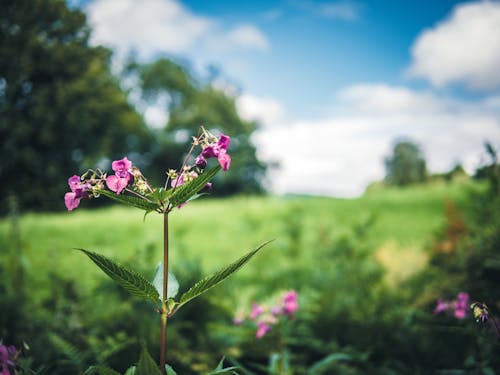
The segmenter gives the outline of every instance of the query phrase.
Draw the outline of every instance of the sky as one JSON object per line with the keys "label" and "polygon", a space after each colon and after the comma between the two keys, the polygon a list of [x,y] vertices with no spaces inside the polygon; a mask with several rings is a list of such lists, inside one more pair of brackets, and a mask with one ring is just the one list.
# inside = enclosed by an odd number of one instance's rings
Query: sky
{"label": "sky", "polygon": [[[445,172],[460,162],[470,173],[486,161],[484,141],[500,147],[500,1],[480,1],[464,2],[444,0],[414,1],[401,0],[339,1],[289,0],[277,1],[135,0],[89,0],[75,2],[86,12],[93,31],[92,42],[114,48],[117,61],[132,49],[143,62],[166,56],[187,62],[198,75],[205,77],[213,66],[222,75],[214,84],[236,98],[237,108],[242,118],[258,121],[260,127],[253,137],[260,159],[279,163],[280,167],[269,173],[269,187],[272,192],[352,197],[362,194],[369,183],[383,178],[385,174],[384,158],[390,155],[396,140],[409,139],[421,146],[430,172]],[[168,117],[164,102],[145,109],[145,118],[152,127],[162,126]]]}

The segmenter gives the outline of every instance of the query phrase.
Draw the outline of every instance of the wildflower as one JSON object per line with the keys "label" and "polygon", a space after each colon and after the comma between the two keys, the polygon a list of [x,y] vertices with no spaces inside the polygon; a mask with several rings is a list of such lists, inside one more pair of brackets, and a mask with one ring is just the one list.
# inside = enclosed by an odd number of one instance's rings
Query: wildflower
{"label": "wildflower", "polygon": [[117,160],[112,162],[112,168],[115,173],[114,175],[111,175],[106,178],[106,184],[109,189],[119,194],[123,191],[127,185],[134,181],[134,177],[132,173],[132,163],[125,156],[123,159]]}
{"label": "wildflower", "polygon": [[286,293],[283,298],[283,313],[286,315],[292,315],[297,311],[299,306],[298,303],[298,295],[296,291],[293,290]]}
{"label": "wildflower", "polygon": [[203,149],[201,156],[206,159],[215,157],[218,159],[219,163],[223,170],[223,171],[227,171],[229,169],[231,162],[231,157],[227,153],[227,149],[229,145],[230,141],[230,137],[223,134],[221,134],[216,144],[210,144]]}
{"label": "wildflower", "polygon": [[469,299],[469,295],[464,292],[462,292],[458,294],[458,295],[454,305],[455,309],[454,314],[457,319],[461,319],[465,318],[467,312]]}
{"label": "wildflower", "polygon": [[271,330],[271,326],[268,324],[262,321],[259,321],[257,325],[256,338],[259,339],[261,338],[267,333]]}
{"label": "wildflower", "polygon": [[245,318],[245,314],[243,313],[237,313],[233,320],[233,324],[238,325],[242,324],[244,322]]}
{"label": "wildflower", "polygon": [[469,297],[468,293],[464,292],[460,292],[457,296],[456,300],[452,301],[444,301],[440,298],[437,302],[436,308],[434,310],[434,314],[438,314],[442,312],[447,312],[454,315],[458,319],[463,319],[466,317],[469,306],[468,307],[469,301]]}
{"label": "wildflower", "polygon": [[74,175],[68,179],[68,184],[70,188],[71,192],[66,193],[64,197],[65,205],[69,212],[71,211],[79,206],[81,199],[89,197],[89,192],[91,188],[90,184],[82,182],[80,176]]}
{"label": "wildflower", "polygon": [[0,345],[0,375],[7,375],[14,374],[17,358],[20,352],[13,346]]}
{"label": "wildflower", "polygon": [[440,313],[449,309],[449,302],[444,302],[440,297],[437,302],[436,308],[434,309],[434,313],[435,315]]}
{"label": "wildflower", "polygon": [[207,163],[205,157],[201,154],[197,156],[195,160],[195,165],[201,169],[204,169],[206,167]]}
{"label": "wildflower", "polygon": [[265,312],[265,308],[255,303],[253,303],[251,308],[251,312],[249,316],[250,319],[254,320]]}

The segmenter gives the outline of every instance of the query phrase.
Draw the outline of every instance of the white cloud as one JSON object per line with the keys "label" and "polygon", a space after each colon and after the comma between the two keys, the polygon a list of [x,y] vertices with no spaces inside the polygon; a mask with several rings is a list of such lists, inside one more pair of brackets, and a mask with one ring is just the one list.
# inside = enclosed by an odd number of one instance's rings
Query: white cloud
{"label": "white cloud", "polygon": [[411,49],[413,60],[412,64],[408,71],[409,75],[426,79],[432,84],[439,87],[454,83],[461,83],[473,89],[480,90],[490,90],[500,88],[500,2],[484,1],[480,2],[468,3],[456,6],[450,17],[438,24],[434,28],[424,31],[417,39]]}
{"label": "white cloud", "polygon": [[138,52],[141,57],[148,58],[158,53],[169,53],[180,54],[199,53],[201,49],[206,49],[222,46],[226,49],[236,48],[259,49],[265,49],[269,48],[269,42],[263,33],[253,25],[237,25],[233,28],[226,28],[216,19],[198,15],[192,12],[176,0],[123,0],[119,1],[111,0],[93,0],[87,7],[87,14],[93,30],[92,41],[96,44],[103,44],[116,48],[121,52],[126,52],[132,49]]}
{"label": "white cloud", "polygon": [[282,124],[285,120],[285,112],[284,108],[280,102],[272,98],[265,98],[250,94],[243,94],[237,98],[236,103],[238,112],[242,118],[248,121],[256,121],[262,125],[270,127]]}
{"label": "white cloud", "polygon": [[266,50],[269,46],[268,41],[261,31],[255,27],[251,25],[241,25],[229,32],[227,39],[235,45]]}
{"label": "white cloud", "polygon": [[[383,178],[385,173],[383,160],[391,151],[392,143],[396,138],[404,136],[409,137],[421,145],[427,160],[429,169],[435,173],[450,170],[456,162],[461,162],[470,173],[478,166],[483,149],[483,143],[487,140],[500,145],[500,108],[497,97],[486,98],[472,103],[456,99],[444,98],[428,92],[413,91],[407,88],[378,84],[362,84],[348,87],[337,94],[341,101],[335,106],[336,114],[320,120],[292,121],[285,119],[284,111],[279,103],[268,98],[263,100],[253,97],[247,98],[243,109],[250,112],[268,124],[259,131],[255,139],[263,158],[269,160],[280,160],[282,169],[271,176],[273,189],[279,193],[310,193],[340,196],[353,196],[361,194],[370,182]],[[280,108],[269,117],[272,108]]]}

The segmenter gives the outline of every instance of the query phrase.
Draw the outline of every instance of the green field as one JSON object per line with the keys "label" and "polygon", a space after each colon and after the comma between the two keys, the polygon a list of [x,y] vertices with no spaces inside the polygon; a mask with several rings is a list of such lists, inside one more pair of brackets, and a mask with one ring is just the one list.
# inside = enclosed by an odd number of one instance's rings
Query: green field
{"label": "green field", "polygon": [[[398,189],[394,188],[374,191],[355,199],[342,199],[315,197],[236,197],[224,199],[200,199],[171,214],[171,262],[175,271],[177,262],[194,259],[199,260],[205,271],[211,271],[230,260],[235,259],[248,250],[269,239],[276,240],[244,272],[249,278],[257,269],[261,272],[273,272],[276,263],[282,267],[321,256],[323,249],[319,246],[370,222],[367,235],[373,248],[380,249],[381,259],[391,269],[389,261],[416,259],[413,266],[418,267],[422,264],[422,255],[433,234],[443,226],[445,201],[450,200],[461,206],[465,205],[467,192],[473,185],[436,183],[432,185]],[[38,270],[29,274],[28,279],[35,285],[46,285],[48,269],[56,270],[61,276],[75,278],[81,287],[92,289],[101,278],[106,278],[81,254],[71,248],[83,248],[97,251],[125,263],[134,261],[142,256],[146,266],[151,266],[151,274],[162,255],[162,217],[154,213],[143,219],[143,213],[138,210],[119,206],[101,209],[87,209],[93,202],[86,202],[77,211],[52,214],[25,214],[19,220],[22,248],[30,270]],[[0,233],[5,239],[12,226],[8,218],[0,221]],[[39,298],[44,294],[41,287]]]}

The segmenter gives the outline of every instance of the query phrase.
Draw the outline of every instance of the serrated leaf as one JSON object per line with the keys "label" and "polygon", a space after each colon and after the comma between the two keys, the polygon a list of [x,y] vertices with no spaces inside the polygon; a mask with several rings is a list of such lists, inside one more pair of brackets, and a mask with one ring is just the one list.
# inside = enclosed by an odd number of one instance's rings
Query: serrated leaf
{"label": "serrated leaf", "polygon": [[144,199],[134,196],[122,194],[117,194],[113,192],[106,190],[100,190],[100,194],[101,194],[118,202],[123,204],[145,210],[146,212],[154,211],[160,208],[160,206],[158,203],[150,202]]}
{"label": "serrated leaf", "polygon": [[86,370],[84,374],[87,375],[91,375],[95,374],[102,375],[121,375],[120,373],[108,367],[104,366],[91,366]]}
{"label": "serrated leaf", "polygon": [[204,293],[224,280],[238,270],[246,263],[259,251],[266,245],[272,241],[267,241],[234,262],[224,268],[213,274],[206,277],[198,282],[191,288],[181,296],[178,307],[179,308],[191,300]]}
{"label": "serrated leaf", "polygon": [[172,194],[170,198],[170,202],[173,207],[178,206],[186,202],[191,198],[200,192],[211,179],[218,173],[221,168],[220,165],[218,165],[206,171],[196,178],[174,189]]}
{"label": "serrated leaf", "polygon": [[177,373],[175,371],[170,365],[166,364],[165,366],[166,374],[169,375],[177,375]]}
{"label": "serrated leaf", "polygon": [[141,352],[140,358],[136,368],[135,375],[162,375],[162,374],[158,366],[152,358],[146,349],[147,348],[143,348]]}
{"label": "serrated leaf", "polygon": [[154,285],[143,276],[137,272],[133,271],[100,254],[83,249],[76,249],[86,254],[99,268],[120,285],[133,295],[149,300],[155,304],[158,304],[159,295]]}
{"label": "serrated leaf", "polygon": [[152,194],[150,194],[148,195],[156,201],[159,202],[163,202],[169,197],[172,192],[169,188],[169,190],[165,190],[162,186],[161,188],[155,189]]}
{"label": "serrated leaf", "polygon": [[[157,291],[159,295],[159,299],[161,300],[163,292],[163,264],[164,263],[160,262],[157,267],[153,281],[153,284]],[[178,292],[179,288],[179,284],[176,278],[173,273],[169,272],[168,273],[167,297],[168,298],[175,298]]]}

